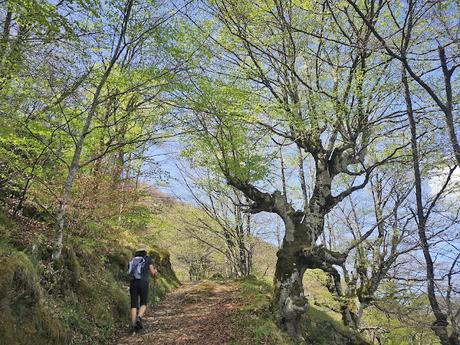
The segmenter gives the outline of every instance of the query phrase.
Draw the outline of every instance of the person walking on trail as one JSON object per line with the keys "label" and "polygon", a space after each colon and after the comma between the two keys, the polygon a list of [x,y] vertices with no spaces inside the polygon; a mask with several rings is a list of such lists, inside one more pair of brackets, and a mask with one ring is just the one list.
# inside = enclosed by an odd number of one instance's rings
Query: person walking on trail
{"label": "person walking on trail", "polygon": [[138,248],[129,264],[128,272],[131,278],[130,284],[131,310],[131,324],[133,335],[143,328],[142,319],[146,311],[148,299],[149,281],[149,273],[153,277],[155,286],[156,284],[156,280],[157,270],[154,266],[151,257],[147,255],[147,246],[143,244]]}

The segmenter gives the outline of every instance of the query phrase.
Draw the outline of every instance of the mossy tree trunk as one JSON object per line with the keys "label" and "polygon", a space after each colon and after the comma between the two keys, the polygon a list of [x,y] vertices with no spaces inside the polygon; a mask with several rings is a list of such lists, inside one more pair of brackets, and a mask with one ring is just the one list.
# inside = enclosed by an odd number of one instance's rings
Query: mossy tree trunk
{"label": "mossy tree trunk", "polygon": [[340,276],[332,265],[342,265],[345,261],[346,255],[338,252],[334,252],[321,245],[317,245],[316,241],[323,230],[325,213],[318,209],[317,213],[309,211],[300,218],[300,214],[295,214],[285,221],[286,233],[281,249],[277,253],[278,257],[275,274],[275,291],[273,305],[280,327],[293,336],[299,338],[301,334],[301,316],[306,312],[308,305],[303,284],[303,277],[306,269],[321,269],[334,276],[336,288],[340,289]]}
{"label": "mossy tree trunk", "polygon": [[322,154],[315,156],[316,164],[316,174],[314,191],[308,203],[303,211],[296,211],[285,197],[282,192],[265,193],[249,183],[227,176],[229,183],[243,192],[253,203],[250,208],[251,214],[263,211],[277,213],[282,219],[285,226],[285,233],[282,246],[277,254],[277,262],[274,280],[275,286],[275,292],[273,302],[273,308],[280,327],[296,338],[302,338],[300,326],[301,317],[307,310],[308,302],[304,295],[303,278],[306,269],[312,269],[319,268],[335,276],[335,283],[340,290],[340,276],[332,265],[342,265],[345,261],[347,255],[331,251],[321,245],[316,244],[317,239],[323,233],[325,216],[333,207],[357,187],[351,188],[334,197],[331,194],[331,185],[333,178],[338,172],[335,162],[338,156]]}
{"label": "mossy tree trunk", "polygon": [[280,327],[293,336],[298,336],[300,333],[299,321],[302,314],[306,312],[307,308],[307,300],[304,294],[303,279],[304,273],[308,265],[301,255],[304,250],[312,247],[312,241],[307,235],[307,230],[300,220],[289,219],[285,221],[286,231],[289,235],[284,238],[282,246],[277,254],[278,259],[276,264],[276,268],[274,280],[275,286],[275,291],[273,305]]}

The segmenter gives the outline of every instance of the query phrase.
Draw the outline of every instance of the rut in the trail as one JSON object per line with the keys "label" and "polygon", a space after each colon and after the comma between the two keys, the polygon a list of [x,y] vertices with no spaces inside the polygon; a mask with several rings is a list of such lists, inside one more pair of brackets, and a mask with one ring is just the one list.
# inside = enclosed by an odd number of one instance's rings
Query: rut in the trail
{"label": "rut in the trail", "polygon": [[144,318],[144,329],[141,334],[134,336],[124,336],[118,340],[117,345],[124,345],[139,344],[152,345],[218,345],[227,344],[235,333],[231,326],[231,316],[236,311],[237,303],[235,293],[237,289],[236,284],[226,283],[225,285],[214,282],[201,282],[184,285],[168,295],[159,305]]}

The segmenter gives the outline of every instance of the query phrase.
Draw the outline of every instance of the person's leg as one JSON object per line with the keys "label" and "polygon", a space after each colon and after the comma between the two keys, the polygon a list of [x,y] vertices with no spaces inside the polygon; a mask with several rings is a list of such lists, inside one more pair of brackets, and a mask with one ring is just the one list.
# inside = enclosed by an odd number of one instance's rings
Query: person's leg
{"label": "person's leg", "polygon": [[138,315],[142,318],[144,315],[146,311],[146,305],[141,305],[139,310],[139,314]]}
{"label": "person's leg", "polygon": [[139,316],[142,317],[144,316],[146,310],[148,299],[148,287],[149,289],[148,283],[147,281],[143,281],[140,287],[141,287],[140,292],[140,303]]}
{"label": "person's leg", "polygon": [[137,318],[136,325],[140,328],[142,328],[142,319],[146,311],[148,299],[148,282],[143,282],[141,283],[140,284],[140,292],[139,290],[140,298],[140,304],[139,313]]}
{"label": "person's leg", "polygon": [[130,286],[131,307],[131,326],[134,327],[136,323],[139,295],[139,290],[136,281],[131,281]]}
{"label": "person's leg", "polygon": [[131,325],[134,326],[136,321],[137,315],[137,308],[131,308]]}

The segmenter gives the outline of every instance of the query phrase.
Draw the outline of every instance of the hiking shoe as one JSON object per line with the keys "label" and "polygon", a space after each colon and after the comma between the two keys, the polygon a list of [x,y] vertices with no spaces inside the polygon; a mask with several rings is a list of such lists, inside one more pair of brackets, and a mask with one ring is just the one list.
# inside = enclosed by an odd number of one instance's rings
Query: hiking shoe
{"label": "hiking shoe", "polygon": [[138,330],[135,324],[131,326],[130,329],[130,334],[133,336],[135,336]]}
{"label": "hiking shoe", "polygon": [[137,330],[137,331],[143,329],[142,320],[142,319],[139,315],[136,320],[135,326]]}

